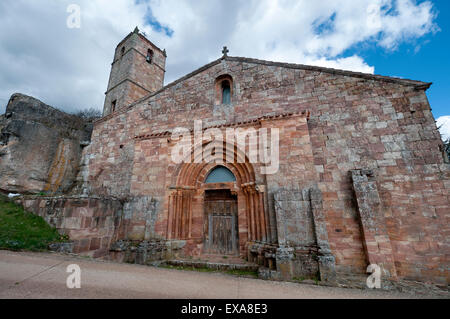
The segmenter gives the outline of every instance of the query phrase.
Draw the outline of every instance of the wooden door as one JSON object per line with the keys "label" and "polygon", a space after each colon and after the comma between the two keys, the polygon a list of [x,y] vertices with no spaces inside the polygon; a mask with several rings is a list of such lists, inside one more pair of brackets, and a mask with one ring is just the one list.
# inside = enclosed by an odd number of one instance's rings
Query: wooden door
{"label": "wooden door", "polygon": [[211,198],[205,201],[205,211],[208,221],[206,239],[207,251],[212,254],[231,255],[238,253],[237,213],[237,199]]}

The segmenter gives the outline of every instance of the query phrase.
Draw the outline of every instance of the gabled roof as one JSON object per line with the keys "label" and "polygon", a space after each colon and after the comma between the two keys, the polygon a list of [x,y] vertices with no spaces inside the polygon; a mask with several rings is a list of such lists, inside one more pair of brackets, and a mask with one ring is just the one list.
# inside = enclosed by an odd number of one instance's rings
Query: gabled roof
{"label": "gabled roof", "polygon": [[[432,82],[425,82],[407,79],[386,76],[350,71],[330,68],[300,64],[277,62],[256,59],[241,57],[234,57],[226,55],[205,65],[182,77],[166,85],[157,91],[149,94],[137,100],[129,105],[128,108],[133,106],[151,97],[159,94],[167,89],[176,85],[210,68],[220,63],[224,60],[226,61],[239,62],[271,66],[282,67],[290,69],[298,69],[319,72],[365,79],[369,80],[380,81],[408,86],[412,86],[418,90],[427,90],[432,84]],[[109,115],[98,120],[99,122],[110,117],[110,113]]]}
{"label": "gabled roof", "polygon": [[278,62],[268,61],[249,58],[241,57],[226,57],[225,59],[232,61],[251,63],[264,65],[271,66],[275,66],[288,68],[293,69],[298,69],[314,71],[346,76],[353,77],[362,78],[370,80],[375,80],[408,85],[424,87],[426,90],[430,87],[432,83],[400,78],[357,72],[356,72],[337,69],[315,66],[299,64]]}
{"label": "gabled roof", "polygon": [[237,57],[225,56],[207,64],[184,76],[168,84],[159,90],[147,96],[145,98],[158,94],[166,89],[171,87],[193,76],[202,72],[219,63],[223,60],[236,62],[240,62],[263,65],[281,67],[292,69],[299,69],[326,73],[366,79],[400,84],[405,85],[413,86],[419,89],[427,89],[433,84],[430,82],[425,82],[407,79],[363,73],[343,70],[323,67],[299,64],[289,63],[277,62],[241,57]]}

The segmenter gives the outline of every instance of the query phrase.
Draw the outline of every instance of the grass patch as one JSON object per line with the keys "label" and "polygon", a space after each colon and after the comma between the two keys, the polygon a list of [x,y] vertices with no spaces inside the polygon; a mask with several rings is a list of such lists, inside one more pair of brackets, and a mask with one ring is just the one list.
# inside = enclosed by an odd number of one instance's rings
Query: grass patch
{"label": "grass patch", "polygon": [[0,194],[0,249],[4,249],[17,251],[21,250],[36,251],[43,251],[47,250],[50,243],[59,242],[64,242],[68,240],[67,236],[60,235],[56,229],[48,225],[43,218],[25,211],[22,207],[12,202],[5,196]]}
{"label": "grass patch", "polygon": [[194,271],[201,272],[217,272],[217,270],[215,269],[204,267],[192,267],[180,266],[176,266],[164,264],[160,265],[161,268],[173,269],[180,270]]}
{"label": "grass patch", "polygon": [[258,273],[257,271],[245,270],[239,270],[233,269],[235,270],[227,270],[226,273],[229,274],[237,276],[248,277],[258,278]]}
{"label": "grass patch", "polygon": [[293,276],[292,281],[300,283],[305,281],[306,280],[310,281],[314,281],[315,284],[318,285],[320,281],[318,275],[315,276],[311,278],[307,278],[302,276],[298,277],[294,277]]}
{"label": "grass patch", "polygon": [[183,270],[191,271],[204,272],[208,272],[225,273],[230,275],[246,277],[258,278],[258,274],[257,271],[243,270],[220,270],[212,268],[204,267],[197,267],[177,266],[169,265],[165,264],[161,264],[159,267],[168,269]]}
{"label": "grass patch", "polygon": [[305,280],[307,278],[303,277],[293,277],[292,280],[294,281],[301,282]]}

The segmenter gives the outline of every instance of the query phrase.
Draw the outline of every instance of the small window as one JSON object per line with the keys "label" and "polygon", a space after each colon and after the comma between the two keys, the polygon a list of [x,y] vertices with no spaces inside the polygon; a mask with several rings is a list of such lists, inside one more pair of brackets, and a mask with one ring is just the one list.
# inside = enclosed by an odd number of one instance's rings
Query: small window
{"label": "small window", "polygon": [[116,107],[117,100],[113,100],[115,101],[112,101],[111,106],[111,113],[113,113],[115,111]]}
{"label": "small window", "polygon": [[222,104],[230,104],[231,102],[231,91],[230,84],[228,80],[224,80],[222,83]]}
{"label": "small window", "polygon": [[232,182],[236,182],[236,178],[232,172],[227,168],[223,166],[219,166],[215,168],[208,174],[205,183],[219,183]]}
{"label": "small window", "polygon": [[125,53],[125,47],[122,47],[121,52],[121,57],[123,57]]}
{"label": "small window", "polygon": [[154,54],[152,50],[150,49],[148,49],[147,53],[146,60],[148,63],[152,63],[153,58],[153,54]]}
{"label": "small window", "polygon": [[222,75],[215,79],[215,90],[216,94],[215,99],[215,105],[226,104],[224,105],[231,104],[233,95],[233,80],[231,76],[229,75]]}

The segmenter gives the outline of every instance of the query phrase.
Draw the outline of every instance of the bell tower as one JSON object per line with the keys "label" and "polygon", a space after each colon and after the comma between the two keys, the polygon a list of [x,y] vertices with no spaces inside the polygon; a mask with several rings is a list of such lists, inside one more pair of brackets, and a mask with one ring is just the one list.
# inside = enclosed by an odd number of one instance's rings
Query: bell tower
{"label": "bell tower", "polygon": [[110,75],[103,111],[103,117],[127,106],[137,100],[162,88],[164,83],[166,52],[157,47],[142,34],[136,26],[135,30],[128,35],[117,45],[111,69]]}

